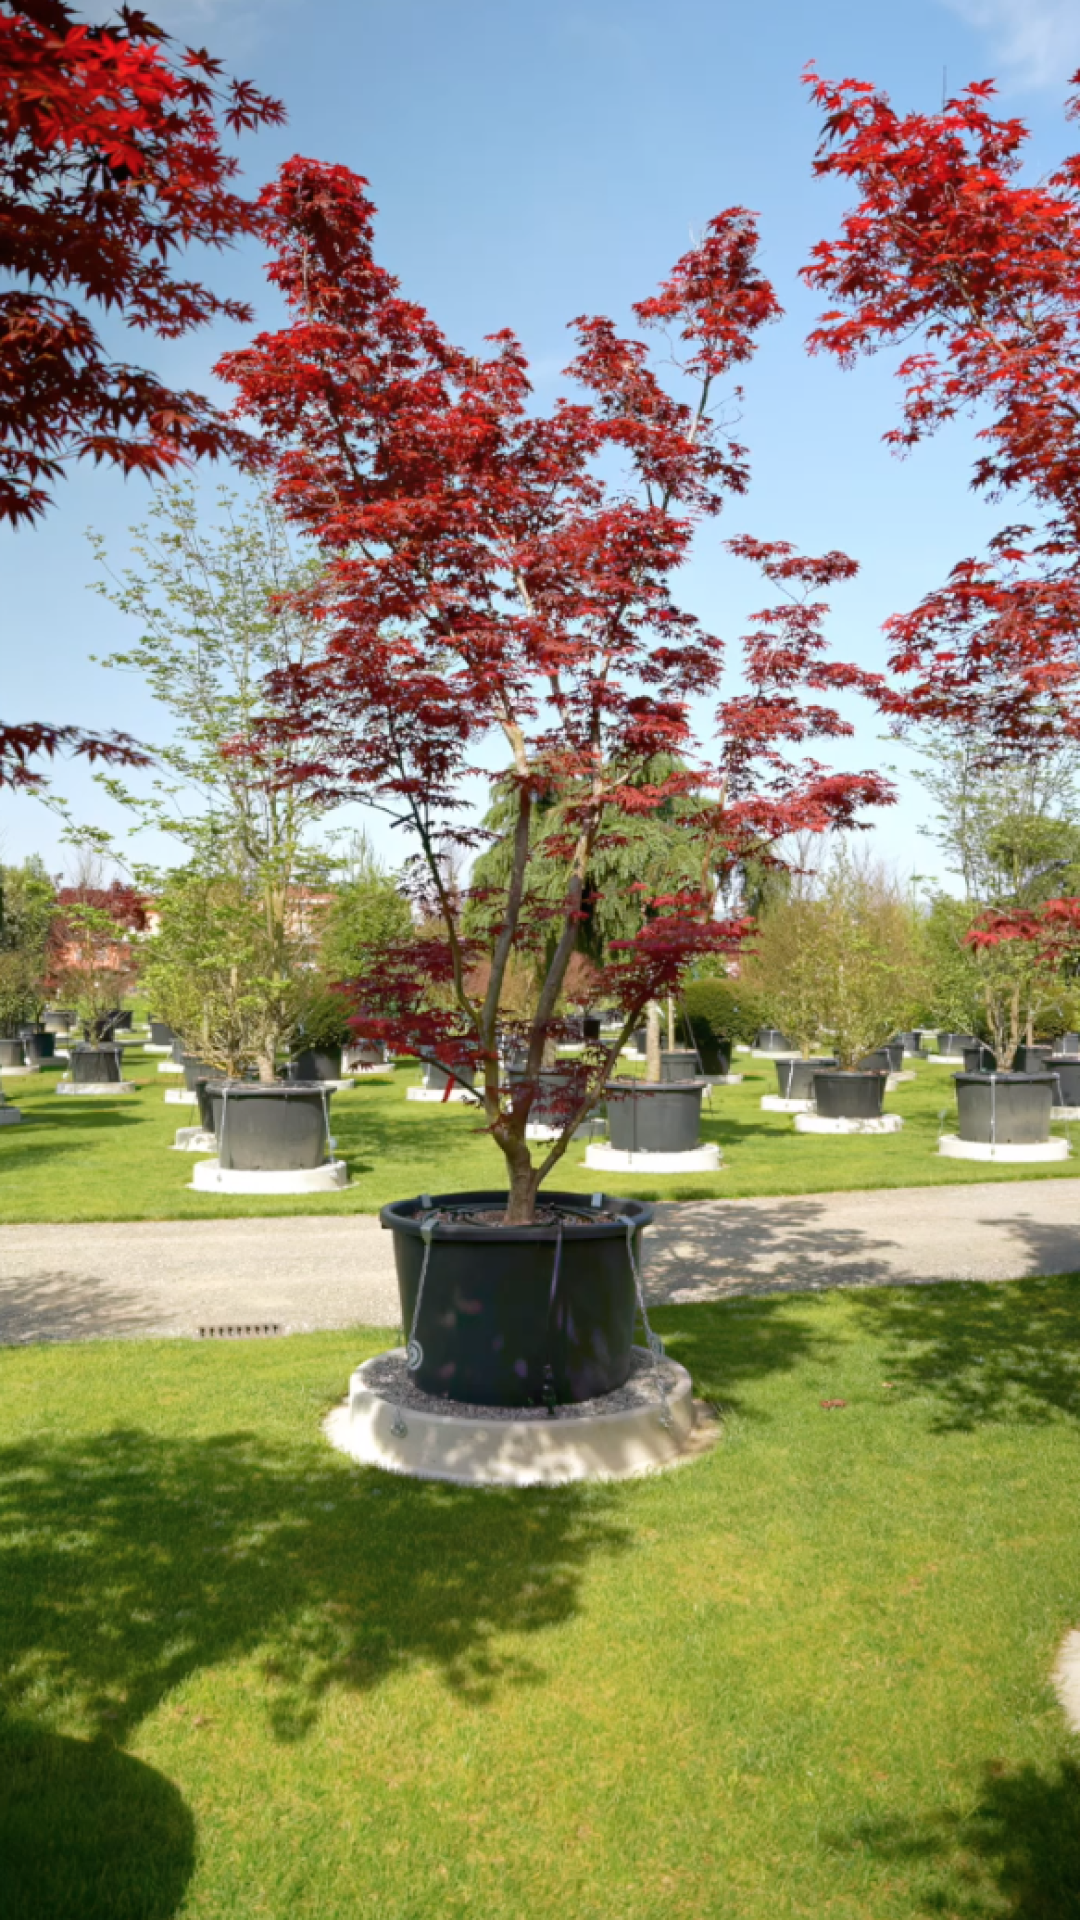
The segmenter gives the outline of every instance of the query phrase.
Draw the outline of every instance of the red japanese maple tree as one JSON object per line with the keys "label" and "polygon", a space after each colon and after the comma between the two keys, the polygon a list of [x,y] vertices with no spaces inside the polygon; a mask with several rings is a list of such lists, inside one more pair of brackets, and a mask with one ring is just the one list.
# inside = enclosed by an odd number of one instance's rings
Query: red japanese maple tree
{"label": "red japanese maple tree", "polygon": [[[86,458],[154,476],[195,457],[233,451],[240,445],[235,428],[206,397],[174,389],[146,368],[111,358],[98,330],[102,317],[172,340],[220,315],[249,320],[249,309],[176,270],[176,254],[194,243],[218,249],[259,227],[260,211],[234,189],[237,162],[221,145],[219,120],[235,131],[283,120],[282,106],[244,81],[226,80],[220,63],[203,50],[179,49],[141,12],[122,8],[115,23],[101,27],[79,19],[62,0],[0,0],[0,263],[6,284],[0,294],[0,521],[33,520],[51,504],[48,489],[71,459]],[[145,757],[120,736],[92,737],[73,727],[0,725],[0,784],[35,784],[30,757],[62,748],[130,764]]]}
{"label": "red japanese maple tree", "polygon": [[[811,72],[807,79],[826,120],[815,171],[850,184],[858,197],[835,238],[815,246],[804,277],[832,303],[809,340],[811,351],[830,353],[844,365],[893,345],[904,349],[897,371],[904,388],[903,419],[885,438],[904,452],[962,413],[979,419],[973,484],[995,498],[1016,498],[1022,519],[991,541],[987,558],[961,557],[948,580],[912,611],[891,619],[892,667],[908,683],[886,695],[885,705],[900,719],[977,725],[1007,749],[1080,736],[1080,155],[1070,155],[1046,180],[1028,181],[1021,174],[1028,133],[1022,121],[992,114],[993,83],[975,83],[934,114],[898,114],[886,95],[862,81],[827,82]],[[1080,93],[1072,94],[1068,111],[1080,116]]]}
{"label": "red japanese maple tree", "polygon": [[[294,157],[263,197],[275,240],[271,277],[292,309],[291,323],[220,363],[239,391],[238,414],[260,426],[273,453],[276,495],[286,514],[319,545],[324,562],[305,603],[326,633],[320,654],[274,685],[294,730],[314,743],[301,777],[385,811],[414,837],[429,916],[422,935],[394,946],[353,990],[356,1031],[435,1058],[461,1078],[478,1069],[487,1124],[507,1162],[510,1222],[531,1220],[538,1187],[601,1092],[622,1041],[649,1000],[673,988],[697,955],[738,950],[749,924],[714,918],[717,879],[749,855],[774,858],[785,834],[852,824],[861,806],[890,797],[878,774],[836,774],[792,749],[851,731],[827,698],[868,678],[826,656],[821,589],[855,570],[840,553],[809,561],[781,543],[734,542],[780,591],[781,603],[757,616],[743,649],[744,688],[719,701],[715,749],[706,758],[694,746],[693,706],[719,697],[724,647],[673,595],[697,528],[748,485],[746,452],[723,423],[724,385],[779,307],[755,260],[755,221],[741,208],[720,213],[654,296],[634,308],[639,329],[664,335],[665,384],[641,335],[621,336],[607,318],[578,318],[570,377],[577,391],[543,414],[533,407],[524,352],[509,331],[492,334],[483,353],[455,347],[375,260],[367,183],[345,169]],[[701,886],[642,904],[641,931],[612,955],[598,982],[599,1001],[622,1009],[620,1040],[587,1049],[559,1098],[560,1137],[533,1162],[525,1133],[586,909],[591,860],[633,813],[660,812],[690,794],[700,803]],[[490,779],[504,758],[513,854],[506,890],[475,903],[452,870],[483,838],[469,818],[469,778]],[[508,969],[524,958],[538,982],[529,1018],[503,1018]],[[529,885],[534,860],[557,860],[565,877],[557,907],[542,908]],[[509,1092],[500,1087],[498,1048],[508,1031],[525,1052],[525,1078]],[[559,806],[563,831],[532,834],[537,808]],[[481,907],[488,937],[467,935],[470,905]]]}

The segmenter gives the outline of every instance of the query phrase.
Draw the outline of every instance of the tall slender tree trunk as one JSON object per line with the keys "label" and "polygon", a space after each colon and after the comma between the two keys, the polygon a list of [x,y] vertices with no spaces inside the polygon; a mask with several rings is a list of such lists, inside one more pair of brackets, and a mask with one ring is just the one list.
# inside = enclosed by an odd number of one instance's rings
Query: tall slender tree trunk
{"label": "tall slender tree trunk", "polygon": [[661,1071],[661,1016],[659,1003],[652,1001],[648,1004],[647,1013],[646,1040],[646,1080],[655,1083],[659,1082]]}

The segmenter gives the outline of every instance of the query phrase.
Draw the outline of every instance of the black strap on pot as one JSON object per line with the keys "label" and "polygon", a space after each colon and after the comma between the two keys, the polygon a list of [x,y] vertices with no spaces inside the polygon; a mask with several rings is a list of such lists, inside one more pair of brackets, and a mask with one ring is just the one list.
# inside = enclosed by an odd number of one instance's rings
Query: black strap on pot
{"label": "black strap on pot", "polygon": [[[406,1370],[411,1374],[418,1372],[423,1362],[423,1347],[416,1335],[428,1270],[437,1217],[433,1210],[424,1214],[420,1222],[420,1231],[424,1246],[424,1251],[419,1282],[411,1323],[406,1340]],[[396,1439],[405,1437],[408,1430],[400,1402],[395,1404],[391,1433]]]}
{"label": "black strap on pot", "polygon": [[674,1423],[669,1404],[667,1384],[663,1376],[661,1363],[665,1352],[663,1341],[653,1330],[648,1317],[641,1275],[634,1248],[634,1238],[636,1223],[631,1216],[619,1216],[626,1228],[627,1252],[635,1283],[639,1308],[646,1335],[647,1346],[653,1360],[654,1378],[660,1405],[660,1424],[666,1429],[671,1429]]}

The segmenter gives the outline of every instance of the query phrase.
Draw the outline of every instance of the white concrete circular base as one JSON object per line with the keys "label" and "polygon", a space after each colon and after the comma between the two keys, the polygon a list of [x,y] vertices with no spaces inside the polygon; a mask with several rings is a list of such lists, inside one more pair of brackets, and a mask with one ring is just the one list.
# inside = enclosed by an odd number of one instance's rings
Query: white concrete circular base
{"label": "white concrete circular base", "polygon": [[870,1118],[832,1118],[811,1113],[796,1116],[794,1123],[796,1131],[803,1133],[844,1135],[853,1134],[889,1134],[902,1130],[904,1122],[900,1115],[888,1114]]}
{"label": "white concrete circular base", "polygon": [[165,1104],[183,1106],[198,1106],[198,1096],[196,1092],[185,1088],[170,1088],[164,1092],[163,1099]]}
{"label": "white concrete circular base", "polygon": [[1070,1122],[1080,1121],[1080,1107],[1072,1106],[1054,1106],[1051,1111],[1051,1120]]}
{"label": "white concrete circular base", "polygon": [[200,1126],[177,1128],[172,1150],[187,1152],[214,1153],[217,1147],[217,1139],[213,1131],[204,1129]]}
{"label": "white concrete circular base", "polygon": [[1068,1724],[1074,1732],[1080,1732],[1080,1631],[1071,1630],[1066,1636],[1059,1650],[1052,1677],[1055,1692]]}
{"label": "white concrete circular base", "polygon": [[259,1171],[221,1168],[216,1157],[196,1165],[189,1189],[202,1192],[257,1195],[286,1195],[340,1190],[348,1185],[347,1165],[343,1160],[332,1160],[317,1168],[285,1171]]}
{"label": "white concrete circular base", "polygon": [[792,1099],[771,1095],[761,1097],[760,1106],[762,1111],[789,1114],[813,1113],[814,1103],[809,1099]]}
{"label": "white concrete circular base", "polygon": [[171,1056],[172,1050],[171,1044],[166,1046],[154,1044],[145,1043],[144,1047],[144,1051],[152,1055],[167,1055]]}
{"label": "white concrete circular base", "polygon": [[388,1079],[393,1077],[395,1070],[394,1063],[366,1065],[362,1064],[353,1067],[348,1070],[354,1078],[381,1078]]}
{"label": "white concrete circular base", "polygon": [[590,1169],[608,1172],[637,1172],[657,1174],[674,1174],[716,1171],[721,1167],[720,1148],[715,1144],[707,1144],[682,1152],[658,1152],[618,1150],[606,1143],[593,1143],[587,1147],[584,1165]]}
{"label": "white concrete circular base", "polygon": [[893,1091],[898,1085],[913,1082],[916,1078],[914,1071],[904,1071],[892,1072],[887,1075],[886,1086],[886,1092]]}
{"label": "white concrete circular base", "polygon": [[630,1478],[679,1464],[694,1453],[694,1409],[690,1375],[669,1357],[664,1361],[671,1425],[661,1424],[659,1400],[632,1407],[571,1417],[550,1417],[543,1409],[507,1419],[477,1412],[401,1408],[372,1388],[365,1377],[371,1361],[357,1369],[350,1379],[348,1403],[330,1413],[323,1427],[331,1444],[358,1462],[417,1478],[446,1481],[456,1484],[520,1487]]}
{"label": "white concrete circular base", "polygon": [[963,1068],[963,1055],[945,1054],[930,1054],[925,1057],[928,1064]]}
{"label": "white concrete circular base", "polygon": [[1052,1139],[1042,1143],[1028,1144],[995,1143],[968,1141],[957,1136],[943,1135],[939,1143],[939,1153],[945,1157],[976,1161],[989,1161],[1020,1164],[1051,1162],[1065,1160],[1069,1154],[1069,1145],[1066,1139]]}
{"label": "white concrete circular base", "polygon": [[182,1075],[184,1070],[182,1064],[172,1059],[159,1061],[158,1070],[159,1074],[170,1075]]}
{"label": "white concrete circular base", "polygon": [[137,1083],[125,1081],[111,1082],[95,1082],[79,1083],[62,1081],[57,1084],[56,1091],[60,1095],[89,1097],[132,1094],[138,1091]]}
{"label": "white concrete circular base", "polygon": [[56,1047],[54,1049],[53,1060],[70,1061],[70,1050],[66,1048]]}
{"label": "white concrete circular base", "polygon": [[743,1083],[745,1076],[737,1073],[731,1073],[724,1075],[711,1075],[703,1076],[710,1086],[738,1085]]}
{"label": "white concrete circular base", "polygon": [[408,1101],[435,1104],[466,1103],[479,1104],[477,1095],[463,1088],[453,1088],[448,1097],[442,1089],[431,1089],[423,1087],[412,1087],[407,1090],[406,1097]]}
{"label": "white concrete circular base", "polygon": [[20,1123],[23,1117],[21,1111],[14,1107],[6,1105],[0,1107],[0,1126]]}
{"label": "white concrete circular base", "polygon": [[782,1050],[778,1051],[751,1049],[751,1057],[758,1060],[772,1061],[798,1059],[802,1057],[798,1050]]}
{"label": "white concrete circular base", "polygon": [[11,1077],[19,1077],[39,1073],[41,1069],[40,1065],[36,1063],[32,1065],[0,1066],[0,1077],[6,1078]]}

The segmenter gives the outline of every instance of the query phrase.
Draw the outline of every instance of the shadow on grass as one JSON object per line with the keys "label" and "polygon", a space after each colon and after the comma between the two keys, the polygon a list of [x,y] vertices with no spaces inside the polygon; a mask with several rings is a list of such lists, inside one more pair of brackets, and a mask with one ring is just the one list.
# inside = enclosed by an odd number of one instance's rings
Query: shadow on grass
{"label": "shadow on grass", "polygon": [[1065,1762],[1056,1774],[1046,1776],[1030,1765],[1011,1772],[994,1762],[986,1767],[976,1803],[970,1814],[941,1814],[921,1822],[860,1822],[853,1833],[832,1843],[845,1851],[855,1850],[882,1865],[906,1867],[913,1875],[918,1912],[932,1916],[963,1916],[963,1920],[1065,1920],[1080,1913],[1080,1767]]}
{"label": "shadow on grass", "polygon": [[368,1692],[415,1661],[433,1664],[453,1691],[473,1705],[487,1704],[502,1687],[543,1683],[544,1670],[523,1651],[521,1638],[558,1626],[575,1615],[584,1568],[593,1554],[621,1552],[626,1538],[605,1490],[570,1488],[544,1495],[474,1492],[357,1469],[331,1451],[290,1453],[262,1436],[236,1432],[205,1440],[164,1440],[140,1429],[57,1441],[42,1437],[0,1450],[0,1703],[14,1714],[47,1714],[53,1703],[78,1713],[91,1734],[122,1740],[175,1687],[203,1667],[256,1653],[263,1664],[271,1729],[282,1740],[302,1737],[331,1685]]}
{"label": "shadow on grass", "polygon": [[178,1910],[194,1867],[195,1834],[192,1816],[177,1788],[157,1771],[105,1742],[72,1739],[0,1716],[0,1911],[7,1920],[148,1920],[167,1920]]}
{"label": "shadow on grass", "polygon": [[[739,1390],[745,1383],[778,1373],[786,1373],[810,1361],[826,1361],[836,1351],[836,1340],[813,1324],[814,1305],[775,1298],[678,1308],[650,1307],[650,1320],[672,1355],[693,1374],[695,1392],[710,1403],[730,1411],[745,1411]],[[755,1407],[752,1418],[767,1418]]]}
{"label": "shadow on grass", "polygon": [[971,1431],[985,1423],[1007,1421],[1039,1426],[1061,1417],[1080,1418],[1080,1277],[1029,1280],[1002,1288],[982,1283],[942,1283],[930,1288],[910,1288],[853,1295],[855,1310],[882,1350],[884,1370],[897,1387],[930,1400],[932,1429],[939,1431]]}

